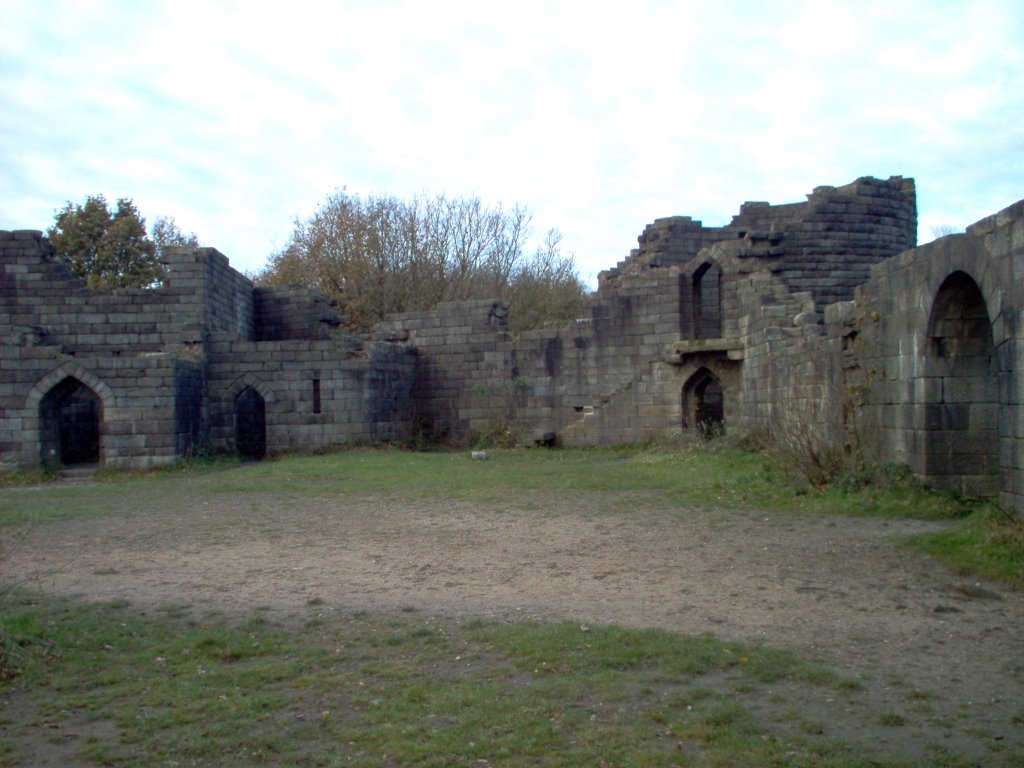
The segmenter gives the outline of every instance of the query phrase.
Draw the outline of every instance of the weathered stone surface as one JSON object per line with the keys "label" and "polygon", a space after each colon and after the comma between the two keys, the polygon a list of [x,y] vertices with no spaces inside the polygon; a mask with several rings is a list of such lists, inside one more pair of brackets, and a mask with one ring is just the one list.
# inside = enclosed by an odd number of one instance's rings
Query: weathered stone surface
{"label": "weathered stone surface", "polygon": [[75,409],[62,400],[99,403],[97,462],[120,466],[151,466],[208,446],[228,451],[239,448],[239,402],[262,404],[266,450],[310,449],[406,437],[461,438],[507,426],[528,444],[610,444],[720,429],[757,434],[804,449],[859,451],[876,460],[907,464],[918,476],[962,492],[996,494],[1005,506],[1024,510],[1024,425],[1021,371],[1024,364],[1024,201],[951,236],[917,249],[914,181],[896,177],[817,187],[802,204],[745,203],[729,225],[710,229],[684,215],[662,218],[645,228],[629,258],[599,276],[599,288],[575,323],[511,337],[507,329],[508,306],[495,300],[462,302],[390,317],[365,339],[339,329],[344,318],[323,295],[297,288],[255,288],[214,249],[171,249],[166,256],[169,276],[161,289],[94,292],[68,274],[38,231],[0,232],[0,464],[27,465],[61,458],[61,429],[72,429]]}

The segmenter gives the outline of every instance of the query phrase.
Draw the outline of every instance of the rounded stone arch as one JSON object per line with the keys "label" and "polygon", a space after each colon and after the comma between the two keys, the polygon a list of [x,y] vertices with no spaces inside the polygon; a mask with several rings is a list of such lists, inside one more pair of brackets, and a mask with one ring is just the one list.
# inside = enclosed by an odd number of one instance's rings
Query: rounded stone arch
{"label": "rounded stone arch", "polygon": [[723,434],[725,427],[725,397],[723,385],[719,377],[706,366],[702,366],[687,379],[682,389],[682,426],[684,430],[696,430],[706,439]]}
{"label": "rounded stone arch", "polygon": [[234,381],[225,391],[223,399],[230,409],[231,419],[231,444],[235,451],[245,457],[252,459],[261,459],[267,454],[267,422],[266,418],[267,406],[275,401],[273,391],[261,380],[253,374],[245,374]]}
{"label": "rounded stone arch", "polygon": [[[1005,342],[1012,339],[1012,331],[1002,319],[1007,288],[1013,284],[1014,277],[1009,268],[1009,264],[993,258],[976,237],[962,234],[948,236],[937,241],[918,247],[919,251],[927,252],[933,248],[937,249],[930,255],[936,266],[931,268],[925,267],[926,281],[924,287],[912,288],[914,295],[929,297],[918,305],[921,318],[918,328],[918,341],[924,344],[921,348],[927,355],[930,324],[936,301],[950,279],[957,275],[963,275],[971,280],[983,299],[990,320],[994,346],[998,348]],[[954,241],[941,248],[945,241]]]}
{"label": "rounded stone arch", "polygon": [[926,387],[923,430],[925,477],[939,487],[969,496],[989,496],[998,492],[1000,468],[999,455],[999,419],[1000,397],[995,333],[988,302],[979,283],[965,270],[955,270],[945,276],[934,293],[925,331],[924,347]]}
{"label": "rounded stone arch", "polygon": [[110,387],[92,373],[77,363],[69,360],[44,376],[31,390],[26,400],[25,431],[35,436],[35,449],[41,463],[46,466],[58,466],[64,464],[103,464],[104,449],[103,443],[105,416],[114,405],[115,398]]}

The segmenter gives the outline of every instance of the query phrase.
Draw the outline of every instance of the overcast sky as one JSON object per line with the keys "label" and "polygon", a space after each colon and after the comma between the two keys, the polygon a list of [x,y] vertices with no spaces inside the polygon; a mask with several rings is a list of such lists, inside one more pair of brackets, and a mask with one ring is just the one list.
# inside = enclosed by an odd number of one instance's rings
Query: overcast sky
{"label": "overcast sky", "polygon": [[727,223],[743,201],[798,202],[818,184],[842,185],[862,176],[910,175],[917,180],[921,243],[940,225],[961,228],[1024,197],[1024,4],[1019,0],[964,2],[882,0],[779,2],[717,0],[627,3],[551,2],[291,0],[287,2],[104,0],[0,0],[0,229],[45,229],[67,201],[82,203],[89,194],[132,198],[149,221],[164,214],[226,254],[238,269],[255,270],[288,241],[296,217],[307,217],[337,187],[357,193],[480,195],[487,203],[523,204],[533,212],[537,237],[557,226],[587,280],[626,257],[646,224],[665,215],[688,214],[713,227]]}

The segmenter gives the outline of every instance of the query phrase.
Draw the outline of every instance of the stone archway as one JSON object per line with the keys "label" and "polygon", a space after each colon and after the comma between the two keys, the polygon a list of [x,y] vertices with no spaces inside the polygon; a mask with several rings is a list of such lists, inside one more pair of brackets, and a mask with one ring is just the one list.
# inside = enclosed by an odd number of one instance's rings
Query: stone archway
{"label": "stone archway", "polygon": [[942,283],[934,300],[928,324],[925,375],[928,380],[925,413],[925,476],[936,486],[970,496],[989,496],[998,492],[999,459],[998,436],[999,393],[992,326],[985,300],[976,282],[966,272],[958,271],[949,275]]}
{"label": "stone archway", "polygon": [[102,402],[97,393],[74,376],[67,376],[52,387],[39,401],[39,413],[41,461],[46,466],[100,464],[101,447]]}
{"label": "stone archway", "polygon": [[246,458],[259,459],[266,455],[266,408],[264,398],[254,386],[245,386],[235,398],[235,446],[238,453]]}
{"label": "stone archway", "polygon": [[718,378],[707,368],[701,368],[688,380],[683,389],[683,429],[697,429],[706,440],[723,434],[725,426],[725,402],[723,388]]}

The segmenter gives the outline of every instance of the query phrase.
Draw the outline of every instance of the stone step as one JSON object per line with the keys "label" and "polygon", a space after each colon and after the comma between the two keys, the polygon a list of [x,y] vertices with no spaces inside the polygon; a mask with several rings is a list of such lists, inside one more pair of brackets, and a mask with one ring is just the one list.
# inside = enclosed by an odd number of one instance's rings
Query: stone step
{"label": "stone step", "polygon": [[78,464],[64,467],[61,469],[61,478],[63,482],[75,484],[86,483],[91,481],[95,473],[99,468],[99,464]]}

